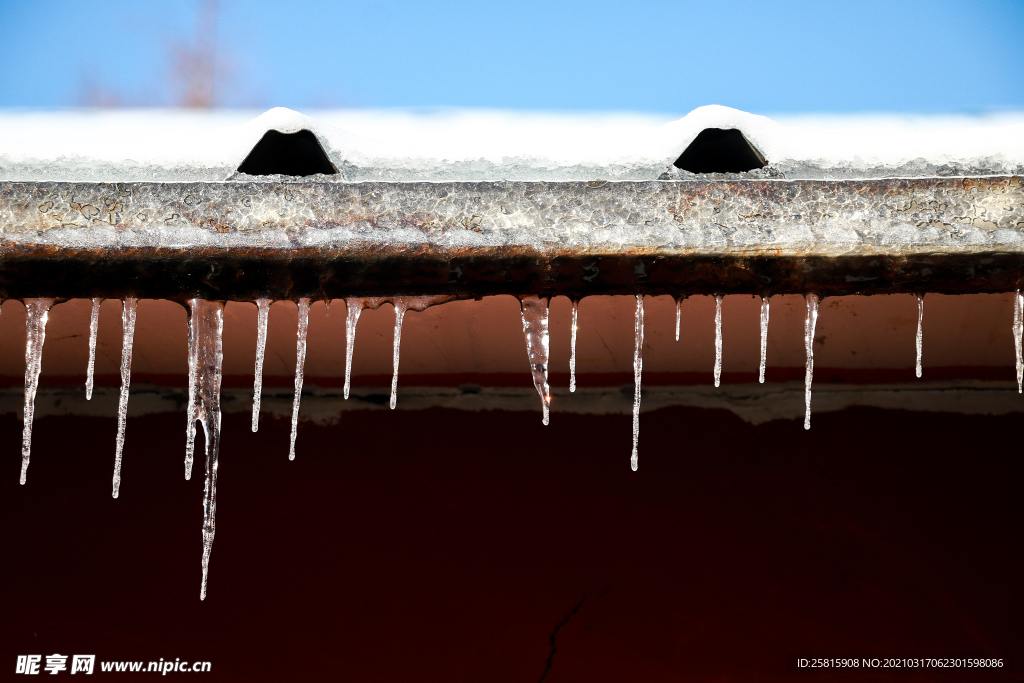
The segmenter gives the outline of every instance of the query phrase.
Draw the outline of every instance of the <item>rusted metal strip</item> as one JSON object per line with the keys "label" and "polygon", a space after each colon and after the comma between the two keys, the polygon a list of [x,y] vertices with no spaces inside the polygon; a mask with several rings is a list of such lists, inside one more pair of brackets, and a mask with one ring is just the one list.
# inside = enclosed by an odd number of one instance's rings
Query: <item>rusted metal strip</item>
{"label": "rusted metal strip", "polygon": [[1016,290],[1024,281],[1024,189],[1020,176],[977,178],[927,178],[850,181],[718,181],[399,183],[186,183],[146,184],[0,183],[0,292],[5,296],[123,296],[231,299],[449,294],[467,298],[495,294],[734,293],[771,294],[814,291],[822,295],[891,292],[980,292]]}

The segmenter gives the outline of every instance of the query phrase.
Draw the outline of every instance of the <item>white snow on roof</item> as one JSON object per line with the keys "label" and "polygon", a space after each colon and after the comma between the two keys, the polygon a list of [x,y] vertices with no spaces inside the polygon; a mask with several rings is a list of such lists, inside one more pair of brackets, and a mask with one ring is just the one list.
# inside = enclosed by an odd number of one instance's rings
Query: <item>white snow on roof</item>
{"label": "white snow on roof", "polygon": [[717,105],[702,107],[675,121],[651,115],[531,113],[483,110],[453,110],[425,113],[405,111],[353,110],[320,111],[308,116],[279,107],[258,115],[249,111],[134,110],[0,111],[0,180],[151,181],[225,180],[237,177],[236,168],[268,129],[289,133],[308,128],[317,135],[340,175],[320,178],[338,181],[375,180],[636,180],[692,176],[671,170],[673,162],[700,131],[706,128],[739,128],[767,159],[773,177],[800,178],[882,177],[892,175],[965,175],[1024,172],[1024,112],[974,117],[878,116],[809,116],[769,118]]}

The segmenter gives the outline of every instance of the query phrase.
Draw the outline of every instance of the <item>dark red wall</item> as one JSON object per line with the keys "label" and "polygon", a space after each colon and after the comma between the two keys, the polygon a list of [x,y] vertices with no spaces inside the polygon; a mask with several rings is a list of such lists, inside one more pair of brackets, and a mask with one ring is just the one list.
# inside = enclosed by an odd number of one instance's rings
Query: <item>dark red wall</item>
{"label": "dark red wall", "polygon": [[643,415],[639,472],[629,471],[630,417],[553,414],[549,428],[533,413],[427,411],[346,413],[337,427],[301,426],[296,461],[288,462],[288,422],[265,420],[255,436],[244,413],[226,416],[209,597],[200,603],[202,459],[189,483],[183,480],[185,414],[152,415],[129,420],[120,500],[110,499],[115,420],[47,417],[37,421],[27,486],[18,486],[20,420],[0,418],[0,442],[8,454],[0,473],[4,585],[0,594],[0,672],[13,674],[17,654],[96,653],[98,660],[210,659],[213,674],[184,676],[201,680],[538,681],[546,671],[554,628],[561,623],[547,681],[1021,680],[1020,667],[974,674],[858,672],[850,676],[793,673],[786,656],[795,652],[974,653],[1018,657],[1024,640],[1020,419],[859,409],[816,415],[810,433],[794,420],[753,427],[726,412],[673,408]]}

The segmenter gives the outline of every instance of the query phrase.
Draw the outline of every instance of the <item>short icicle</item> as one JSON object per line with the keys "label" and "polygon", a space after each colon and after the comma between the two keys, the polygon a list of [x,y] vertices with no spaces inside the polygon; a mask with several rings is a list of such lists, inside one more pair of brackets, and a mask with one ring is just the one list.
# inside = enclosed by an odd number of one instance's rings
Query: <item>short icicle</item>
{"label": "short icicle", "polygon": [[390,401],[389,405],[392,410],[396,408],[397,402],[397,388],[399,369],[402,324],[403,326],[404,317],[407,310],[405,302],[400,296],[393,301],[395,313],[395,321],[393,337],[393,374],[391,388]]}
{"label": "short icicle", "polygon": [[528,357],[535,387],[542,401],[542,421],[544,425],[549,425],[549,411],[551,396],[548,380],[549,338],[549,299],[533,295],[520,296],[522,319]]}
{"label": "short icicle", "polygon": [[681,317],[681,309],[682,297],[675,297],[676,313],[675,336],[675,341],[679,341],[680,337]]}
{"label": "short icicle", "polygon": [[806,355],[805,378],[805,415],[804,428],[810,430],[811,405],[811,390],[813,375],[813,353],[814,335],[819,303],[819,297],[815,294],[806,294],[807,313],[805,321],[805,347]]}
{"label": "short icicle", "polygon": [[293,409],[291,421],[291,432],[290,439],[289,460],[295,460],[295,446],[302,389],[304,377],[304,363],[306,352],[306,343],[310,305],[310,299],[305,297],[298,301],[297,354],[294,388]]}
{"label": "short icicle", "polygon": [[259,417],[261,401],[263,367],[265,355],[269,313],[269,308],[272,302],[266,298],[255,300],[258,310],[256,355],[254,377],[254,390],[253,407],[251,428],[253,433],[258,431]]}
{"label": "short icicle", "polygon": [[1024,390],[1024,356],[1022,356],[1022,338],[1024,338],[1024,294],[1021,290],[1017,290],[1014,296],[1014,307],[1013,334],[1015,343],[1016,359],[1016,369],[1019,394]]}
{"label": "short icicle", "polygon": [[195,358],[194,373],[196,380],[192,393],[195,399],[193,416],[202,424],[205,440],[206,463],[203,508],[203,542],[201,600],[206,598],[209,562],[215,534],[216,491],[221,433],[220,393],[222,380],[223,348],[223,302],[194,299],[189,301],[190,307],[190,358]]}
{"label": "short icicle", "polygon": [[34,413],[34,402],[38,386],[38,380],[41,368],[41,356],[45,338],[45,328],[48,316],[48,312],[55,302],[53,298],[32,298],[23,300],[27,309],[26,332],[26,347],[25,356],[26,360],[25,381],[22,463],[20,484],[25,485],[30,457],[33,417]]}
{"label": "short icicle", "polygon": [[89,355],[87,368],[86,389],[86,399],[91,401],[94,385],[94,377],[95,357],[98,333],[98,324],[101,298],[92,298],[91,303],[92,303],[90,320]]}
{"label": "short icicle", "polygon": [[122,381],[118,409],[118,426],[116,439],[115,460],[112,488],[112,498],[118,498],[121,478],[121,469],[123,448],[125,437],[127,406],[129,395],[133,343],[138,299],[134,297],[127,297],[122,301],[123,334],[121,368],[121,377]]}
{"label": "short icicle", "polygon": [[760,326],[760,357],[759,382],[764,383],[765,379],[767,340],[767,334],[769,322],[769,297],[761,296]]}
{"label": "short icicle", "polygon": [[641,399],[642,354],[644,339],[644,322],[643,295],[637,293],[636,297],[637,305],[635,317],[635,343],[633,364],[635,388],[634,395],[632,421],[632,441],[631,466],[632,471],[638,471],[638,452],[639,418]]}
{"label": "short icicle", "polygon": [[917,294],[918,312],[918,316],[916,336],[916,378],[922,378],[922,360],[923,338],[923,318],[924,298],[923,294]]}
{"label": "short icicle", "polygon": [[390,408],[395,410],[397,403],[397,387],[399,368],[401,337],[404,316],[409,310],[422,311],[431,306],[450,300],[452,296],[432,296],[406,297],[401,296],[390,299],[395,309],[395,325],[393,341],[393,374],[390,401]]}
{"label": "short icicle", "polygon": [[345,300],[347,309],[346,330],[346,367],[344,391],[344,398],[348,399],[350,392],[351,372],[356,330],[359,318],[364,309],[375,309],[392,299],[384,297],[352,297]]}
{"label": "short icicle", "polygon": [[578,322],[578,300],[572,299],[571,333],[570,375],[570,392],[575,392],[576,388],[576,345]]}
{"label": "short icicle", "polygon": [[722,295],[715,294],[716,307],[715,322],[715,355],[714,378],[714,386],[719,388],[720,384],[722,361]]}

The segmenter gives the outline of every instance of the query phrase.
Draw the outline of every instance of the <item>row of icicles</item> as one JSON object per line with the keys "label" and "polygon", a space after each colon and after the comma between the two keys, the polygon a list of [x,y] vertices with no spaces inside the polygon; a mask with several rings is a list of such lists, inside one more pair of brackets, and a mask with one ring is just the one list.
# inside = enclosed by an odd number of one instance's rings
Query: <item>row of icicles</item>
{"label": "row of icicles", "polygon": [[[191,479],[197,420],[202,425],[205,437],[206,470],[203,504],[204,513],[201,600],[206,597],[209,560],[215,533],[216,490],[221,424],[220,395],[223,353],[222,339],[224,302],[195,299],[188,300],[188,365],[189,369],[185,469],[185,480]],[[361,312],[390,302],[394,307],[393,374],[389,407],[396,408],[400,344],[403,319],[408,310],[420,311],[451,299],[449,296],[347,298],[345,395],[348,399],[356,328]],[[24,422],[20,483],[25,485],[30,456],[33,416],[48,312],[56,300],[50,298],[25,299],[27,318]],[[543,424],[548,425],[551,394],[548,379],[549,335],[549,298],[532,295],[520,297],[523,327],[534,384],[542,401]],[[115,499],[119,495],[133,344],[138,298],[126,297],[123,301],[123,335],[120,391],[112,493]],[[311,298],[298,299],[297,355],[289,453],[289,460],[294,460]],[[634,363],[634,388],[631,469],[637,471],[644,321],[643,294],[636,295]],[[806,356],[804,429],[810,429],[814,334],[819,306],[819,296],[807,294],[804,336]],[[252,421],[252,432],[258,430],[263,364],[271,299],[257,299],[258,325]],[[1016,351],[1016,368],[1019,392],[1024,388],[1024,357],[1021,350],[1024,331],[1024,296],[1019,289],[1014,298],[1013,332]],[[92,398],[100,298],[93,298],[91,310],[86,398]],[[761,297],[759,383],[765,380],[769,310],[769,297]],[[719,387],[722,367],[722,295],[716,295],[714,385]],[[576,391],[576,351],[578,300],[572,301],[570,372],[570,392]],[[917,357],[916,376],[921,378],[923,295],[918,295]],[[679,340],[682,298],[676,298],[675,340]]]}

